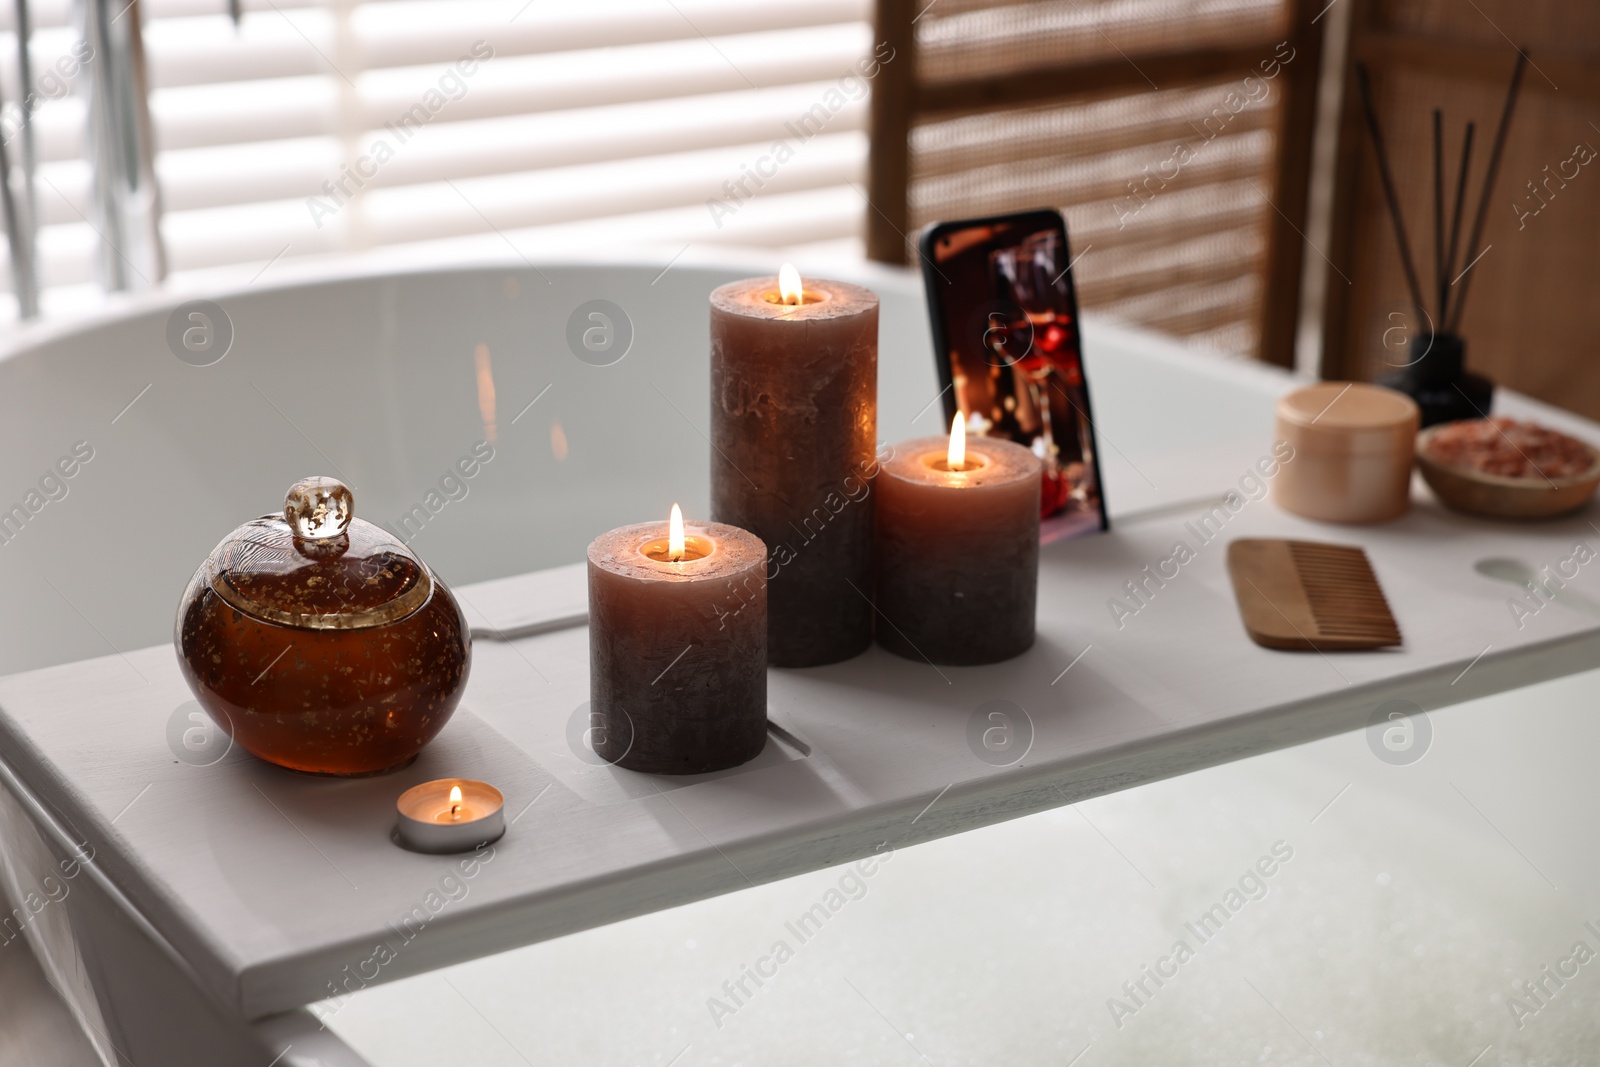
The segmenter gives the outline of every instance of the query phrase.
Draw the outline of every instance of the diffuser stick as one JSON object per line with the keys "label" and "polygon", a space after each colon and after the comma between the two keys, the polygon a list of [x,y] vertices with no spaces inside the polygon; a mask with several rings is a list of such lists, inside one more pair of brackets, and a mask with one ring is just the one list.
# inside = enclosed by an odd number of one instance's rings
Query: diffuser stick
{"label": "diffuser stick", "polygon": [[[1490,154],[1478,209],[1465,254],[1468,268],[1475,262],[1488,208],[1512,114],[1517,100],[1521,82],[1528,60],[1526,52],[1519,48],[1519,56],[1511,77],[1494,143]],[[1454,310],[1446,328],[1453,333],[1461,318],[1471,278],[1469,273],[1460,279],[1462,287],[1456,297]]]}
{"label": "diffuser stick", "polygon": [[1442,330],[1448,319],[1450,279],[1453,275],[1459,249],[1459,241],[1475,131],[1475,123],[1469,121],[1465,131],[1448,246],[1445,263],[1444,280],[1441,285],[1440,324]]}
{"label": "diffuser stick", "polygon": [[1434,108],[1432,115],[1433,152],[1434,248],[1435,284],[1438,296],[1439,322],[1443,322],[1447,285],[1445,274],[1444,197],[1442,109]]}
{"label": "diffuser stick", "polygon": [[1373,102],[1368,69],[1364,63],[1356,63],[1356,72],[1367,124],[1373,143],[1382,185],[1399,247],[1404,273],[1417,309],[1422,318],[1428,318],[1405,230],[1382,132]]}

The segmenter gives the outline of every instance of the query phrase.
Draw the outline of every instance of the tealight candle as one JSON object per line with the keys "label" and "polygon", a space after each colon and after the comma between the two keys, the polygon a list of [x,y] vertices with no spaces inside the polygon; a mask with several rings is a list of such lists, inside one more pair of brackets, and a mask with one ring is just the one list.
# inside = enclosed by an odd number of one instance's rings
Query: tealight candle
{"label": "tealight candle", "polygon": [[505,832],[503,795],[488,783],[467,779],[441,779],[422,783],[403,792],[397,802],[399,840],[403,846],[413,851],[438,854],[469,851],[499,839]]}
{"label": "tealight candle", "polygon": [[669,522],[632,525],[599,536],[588,548],[591,691],[590,744],[601,758],[626,769],[654,773],[700,773],[736,766],[761,753],[766,735],[767,590],[765,545],[752,533],[721,523],[685,524],[675,503]]}
{"label": "tealight candle", "polygon": [[931,437],[902,442],[882,465],[877,478],[877,569],[878,643],[895,654],[947,665],[996,663],[1020,654],[1032,646],[1035,634],[1042,464],[1030,450],[1008,441],[983,436],[967,442],[964,425],[958,413],[949,438]]}
{"label": "tealight candle", "polygon": [[835,662],[861,653],[871,642],[872,507],[868,497],[875,469],[878,297],[865,288],[841,282],[802,278],[787,264],[780,275],[725,284],[711,294],[711,413],[713,518],[751,531],[764,542],[770,555],[768,657],[773,666],[798,667]]}

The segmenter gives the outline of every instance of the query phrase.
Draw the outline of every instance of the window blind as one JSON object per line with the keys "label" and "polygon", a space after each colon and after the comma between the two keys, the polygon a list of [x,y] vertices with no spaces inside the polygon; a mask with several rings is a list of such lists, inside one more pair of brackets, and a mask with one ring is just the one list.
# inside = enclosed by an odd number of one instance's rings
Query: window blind
{"label": "window blind", "polygon": [[[927,96],[990,79],[997,88],[992,99],[970,93],[952,106],[913,115],[908,134],[907,234],[934,220],[1058,205],[1067,217],[1081,302],[1088,309],[1179,336],[1208,352],[1251,357],[1259,352],[1284,93],[1296,51],[1288,42],[1290,6],[1283,0],[939,0],[911,24],[917,49],[916,85]],[[1101,65],[1132,74],[1122,85],[1052,90],[1072,69]],[[1220,53],[1234,52],[1228,73],[1185,73],[1184,61]],[[1044,90],[1031,95],[1012,92],[1021,83]],[[1297,75],[1316,60],[1298,57]]]}
{"label": "window blind", "polygon": [[[164,243],[174,276],[304,257],[437,242],[503,254],[508,242],[525,255],[641,244],[805,245],[860,254],[872,37],[870,0],[809,0],[805,5],[731,0],[607,0],[585,5],[559,5],[543,0],[247,0],[236,28],[223,0],[141,0]],[[38,143],[39,259],[47,315],[94,292],[89,168],[83,156],[86,110],[72,5],[66,0],[36,0],[32,52],[38,100],[30,111]],[[8,4],[0,15],[0,76],[13,120],[20,100],[13,15]]]}

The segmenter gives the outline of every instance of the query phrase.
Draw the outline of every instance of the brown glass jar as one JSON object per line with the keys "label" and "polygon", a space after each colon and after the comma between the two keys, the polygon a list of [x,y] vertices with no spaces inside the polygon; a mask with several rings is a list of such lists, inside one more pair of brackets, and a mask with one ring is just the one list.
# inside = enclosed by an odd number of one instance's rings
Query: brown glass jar
{"label": "brown glass jar", "polygon": [[340,776],[371,776],[407,766],[449,720],[464,690],[471,661],[468,625],[451,593],[406,545],[382,529],[354,516],[350,489],[333,478],[307,478],[290,487],[282,515],[267,515],[242,525],[220,543],[190,581],[177,612],[175,640],[184,677],[206,711],[243,749],[268,762],[307,773]]}

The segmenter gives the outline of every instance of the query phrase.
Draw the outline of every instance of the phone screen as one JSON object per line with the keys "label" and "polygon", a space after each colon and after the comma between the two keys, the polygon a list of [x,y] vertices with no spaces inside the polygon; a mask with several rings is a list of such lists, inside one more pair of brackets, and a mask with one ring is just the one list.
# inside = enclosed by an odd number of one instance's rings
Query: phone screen
{"label": "phone screen", "polygon": [[919,241],[948,423],[959,409],[969,434],[1004,437],[1032,450],[1044,464],[1041,540],[1050,541],[1107,529],[1094,429],[1082,359],[1077,306],[1064,220],[1057,211],[1037,211],[984,219],[934,224]]}

